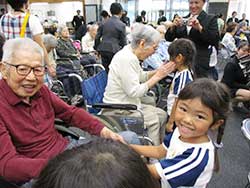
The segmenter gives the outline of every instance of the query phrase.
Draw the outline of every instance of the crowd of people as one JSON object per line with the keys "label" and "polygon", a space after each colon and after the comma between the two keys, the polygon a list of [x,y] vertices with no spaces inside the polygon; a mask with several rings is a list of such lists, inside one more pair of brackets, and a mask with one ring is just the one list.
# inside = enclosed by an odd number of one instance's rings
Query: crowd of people
{"label": "crowd of people", "polygon": [[[243,13],[241,19],[237,19],[237,12],[233,12],[232,17],[225,21],[222,15],[216,16],[207,14],[203,9],[206,0],[189,0],[189,14],[184,17],[176,14],[171,21],[166,19],[163,9],[159,11],[157,26],[150,24],[145,9],[132,22],[120,3],[112,3],[110,7],[111,16],[106,10],[101,11],[102,22],[86,22],[79,9],[72,21],[74,36],[65,24],[48,25],[47,21],[42,25],[37,17],[28,12],[29,0],[6,0],[13,10],[7,13],[2,11],[0,22],[0,75],[0,112],[0,176],[12,183],[28,188],[99,187],[117,188],[121,187],[128,188],[143,187],[147,188],[194,187],[199,188],[206,187],[210,180],[214,169],[218,169],[218,160],[217,151],[221,146],[223,133],[232,100],[241,101],[250,101],[248,66],[244,63],[250,61],[249,22]],[[101,114],[105,116],[123,115],[127,117],[139,117],[142,113],[148,136],[153,142],[154,146],[145,146],[128,138],[138,136],[133,132],[121,133],[114,132],[84,109],[69,105],[53,93],[45,82],[56,79],[58,68],[58,58],[68,59],[79,66],[91,64],[102,64],[108,76],[103,101],[103,103],[136,105],[140,112],[109,109],[102,110]],[[156,105],[154,96],[147,95],[147,92],[171,74],[173,75],[167,94],[166,110]],[[91,138],[81,138],[63,137],[55,128],[54,123],[56,117],[71,125],[89,133]]]}

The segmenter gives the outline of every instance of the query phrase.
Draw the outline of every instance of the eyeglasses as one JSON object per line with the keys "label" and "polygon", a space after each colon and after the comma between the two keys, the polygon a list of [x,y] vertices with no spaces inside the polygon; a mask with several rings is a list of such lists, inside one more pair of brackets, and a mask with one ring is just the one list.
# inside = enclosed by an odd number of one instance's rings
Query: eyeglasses
{"label": "eyeglasses", "polygon": [[45,72],[45,66],[29,67],[31,66],[21,64],[17,65],[9,64],[11,63],[3,62],[6,64],[12,66],[16,68],[16,71],[19,75],[24,76],[28,76],[26,75],[30,74],[31,70],[33,70],[34,75],[37,76],[43,76]]}

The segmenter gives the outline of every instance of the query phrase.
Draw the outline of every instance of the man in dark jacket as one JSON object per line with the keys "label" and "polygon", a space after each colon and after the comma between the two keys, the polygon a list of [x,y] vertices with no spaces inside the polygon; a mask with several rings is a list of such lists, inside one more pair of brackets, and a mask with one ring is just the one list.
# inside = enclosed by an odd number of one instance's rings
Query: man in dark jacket
{"label": "man in dark jacket", "polygon": [[107,20],[104,24],[100,25],[100,26],[97,32],[94,49],[98,51],[100,54],[102,59],[102,63],[108,73],[109,69],[108,67],[115,53],[117,52],[126,45],[127,41],[126,40],[126,26],[120,19],[122,15],[122,7],[120,3],[112,3],[110,9],[110,11],[112,15],[112,17]]}
{"label": "man in dark jacket", "polygon": [[74,16],[72,22],[72,24],[75,29],[76,32],[78,28],[83,24],[85,24],[85,22],[84,17],[80,15],[80,12],[82,11],[78,10],[77,11],[77,15]]}

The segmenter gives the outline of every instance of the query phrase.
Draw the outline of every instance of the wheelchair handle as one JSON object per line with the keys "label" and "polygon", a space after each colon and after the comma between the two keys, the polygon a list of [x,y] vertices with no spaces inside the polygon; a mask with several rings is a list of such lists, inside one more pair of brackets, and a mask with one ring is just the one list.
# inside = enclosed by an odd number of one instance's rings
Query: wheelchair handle
{"label": "wheelchair handle", "polygon": [[102,103],[95,103],[97,104],[93,104],[92,107],[95,108],[105,108],[114,109],[129,110],[137,110],[137,106],[132,104],[118,104]]}

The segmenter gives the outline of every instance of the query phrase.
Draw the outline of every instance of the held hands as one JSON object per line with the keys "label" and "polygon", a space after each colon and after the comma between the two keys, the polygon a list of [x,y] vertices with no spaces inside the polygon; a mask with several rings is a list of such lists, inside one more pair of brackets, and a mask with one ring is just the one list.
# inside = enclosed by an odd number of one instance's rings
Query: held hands
{"label": "held hands", "polygon": [[115,133],[106,127],[105,127],[101,130],[100,135],[101,137],[111,139],[115,141],[118,141],[122,143],[126,144],[126,143],[123,138],[123,137],[116,133]]}

